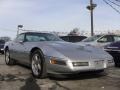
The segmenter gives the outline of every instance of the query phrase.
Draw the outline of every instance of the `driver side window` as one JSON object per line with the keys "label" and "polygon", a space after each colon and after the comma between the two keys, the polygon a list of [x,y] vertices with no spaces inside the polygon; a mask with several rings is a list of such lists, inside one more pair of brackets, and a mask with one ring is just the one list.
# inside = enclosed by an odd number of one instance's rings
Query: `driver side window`
{"label": "driver side window", "polygon": [[46,41],[46,38],[43,36],[38,35],[36,34],[37,35],[33,34],[26,34],[26,36],[25,41],[30,42],[37,42],[42,41]]}

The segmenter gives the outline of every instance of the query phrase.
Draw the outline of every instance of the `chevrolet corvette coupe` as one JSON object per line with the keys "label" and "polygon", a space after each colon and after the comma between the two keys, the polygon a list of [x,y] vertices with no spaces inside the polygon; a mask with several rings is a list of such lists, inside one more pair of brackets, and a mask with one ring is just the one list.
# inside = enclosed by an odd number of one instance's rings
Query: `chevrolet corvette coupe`
{"label": "chevrolet corvette coupe", "polygon": [[29,65],[31,68],[32,74],[37,78],[42,78],[46,77],[47,73],[58,74],[72,74],[81,72],[92,71],[104,71],[104,69],[110,66],[113,66],[113,58],[106,52],[100,49],[90,46],[84,46],[78,45],[74,43],[66,42],[62,40],[57,36],[53,34],[49,33],[35,32],[26,32],[18,35],[15,40],[11,41],[6,43],[4,47],[5,53],[5,61],[7,65],[12,65],[16,62],[23,63],[21,64]]}

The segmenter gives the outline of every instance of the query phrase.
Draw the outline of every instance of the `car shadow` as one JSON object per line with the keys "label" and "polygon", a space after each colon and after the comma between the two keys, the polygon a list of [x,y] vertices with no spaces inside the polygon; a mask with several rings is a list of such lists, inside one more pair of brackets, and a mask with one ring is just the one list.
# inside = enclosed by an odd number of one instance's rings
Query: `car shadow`
{"label": "car shadow", "polygon": [[[83,72],[76,74],[66,74],[68,75],[59,74],[55,75],[57,74],[48,74],[46,78],[49,78],[51,80],[63,81],[74,80],[80,80],[87,79],[100,78],[106,76],[107,74],[105,71],[100,73],[101,72],[94,71],[90,71],[88,72]],[[30,70],[30,67],[19,63],[20,64],[16,64],[26,69]],[[30,74],[32,74],[31,72]]]}
{"label": "car shadow", "polygon": [[60,81],[64,81],[77,80],[83,80],[87,79],[100,78],[105,76],[108,74],[106,72],[100,73],[89,72],[85,72],[85,73],[74,74],[66,75],[56,75],[58,76],[50,75],[49,73],[49,79],[54,80]]}

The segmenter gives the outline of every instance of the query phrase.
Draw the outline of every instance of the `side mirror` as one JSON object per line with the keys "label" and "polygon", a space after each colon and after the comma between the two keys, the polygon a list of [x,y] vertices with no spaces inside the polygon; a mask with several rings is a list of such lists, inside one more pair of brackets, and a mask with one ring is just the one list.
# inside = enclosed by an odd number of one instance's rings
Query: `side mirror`
{"label": "side mirror", "polygon": [[21,40],[21,41],[18,42],[21,44],[23,44],[25,42]]}
{"label": "side mirror", "polygon": [[99,40],[96,42],[103,43],[106,41]]}

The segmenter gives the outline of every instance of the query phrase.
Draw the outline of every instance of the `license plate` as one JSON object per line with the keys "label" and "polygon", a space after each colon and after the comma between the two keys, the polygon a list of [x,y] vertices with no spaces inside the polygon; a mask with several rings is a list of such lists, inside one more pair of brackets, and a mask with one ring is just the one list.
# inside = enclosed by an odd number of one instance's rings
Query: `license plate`
{"label": "license plate", "polygon": [[105,67],[104,66],[104,61],[96,61],[94,62],[95,64],[95,68],[98,69]]}

